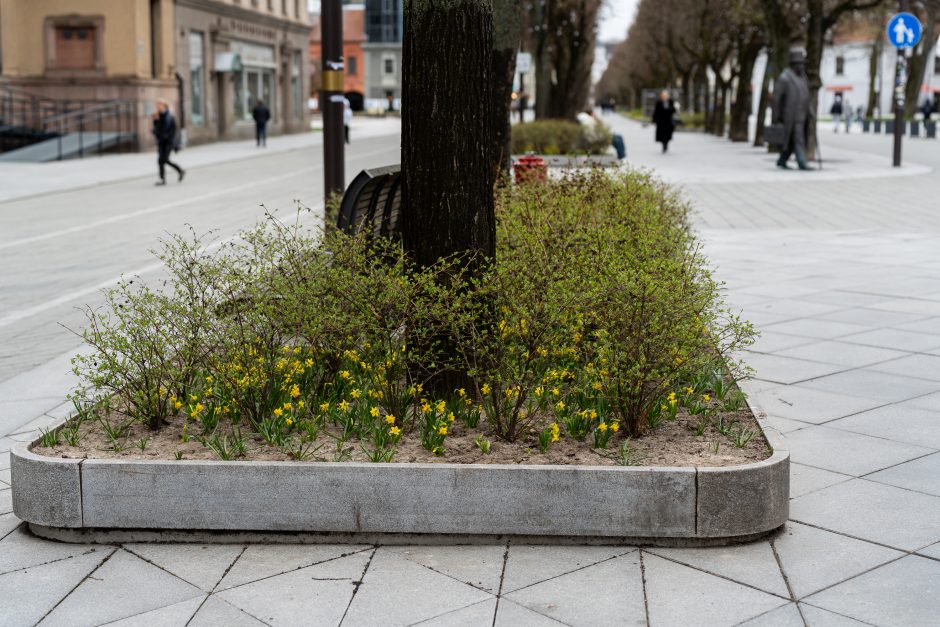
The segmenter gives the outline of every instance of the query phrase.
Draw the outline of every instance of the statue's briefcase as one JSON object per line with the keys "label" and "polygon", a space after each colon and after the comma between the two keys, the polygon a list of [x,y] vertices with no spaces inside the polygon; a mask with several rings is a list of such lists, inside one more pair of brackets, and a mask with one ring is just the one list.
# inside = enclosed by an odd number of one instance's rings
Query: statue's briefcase
{"label": "statue's briefcase", "polygon": [[764,141],[769,144],[780,146],[783,144],[785,135],[785,126],[781,123],[776,123],[771,125],[765,126],[763,136]]}

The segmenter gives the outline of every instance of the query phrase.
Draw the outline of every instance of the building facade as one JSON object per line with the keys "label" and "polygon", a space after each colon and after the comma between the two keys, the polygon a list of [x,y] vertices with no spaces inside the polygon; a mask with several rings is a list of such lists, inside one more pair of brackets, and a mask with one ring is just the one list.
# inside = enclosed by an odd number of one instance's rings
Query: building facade
{"label": "building facade", "polygon": [[158,97],[171,103],[190,143],[252,137],[251,109],[259,98],[266,101],[272,113],[271,134],[309,130],[306,102],[309,79],[307,49],[309,30],[305,0],[44,0],[40,1],[0,0],[0,89],[60,101],[127,101],[135,104],[135,129],[142,149],[151,145],[151,117]]}
{"label": "building facade", "polygon": [[365,100],[366,108],[371,110],[400,109],[402,86],[401,82],[402,68],[403,14],[403,0],[366,0],[365,7],[367,41],[363,45],[365,57]]}

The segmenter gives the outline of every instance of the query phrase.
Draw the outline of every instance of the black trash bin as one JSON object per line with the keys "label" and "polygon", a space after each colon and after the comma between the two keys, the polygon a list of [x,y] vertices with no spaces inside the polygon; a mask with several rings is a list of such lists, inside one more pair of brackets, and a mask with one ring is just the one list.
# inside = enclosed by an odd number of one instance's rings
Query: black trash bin
{"label": "black trash bin", "polygon": [[881,133],[881,130],[882,122],[880,119],[876,119],[873,123],[874,123],[874,133]]}
{"label": "black trash bin", "polygon": [[910,120],[910,137],[920,137],[920,122],[917,120]]}
{"label": "black trash bin", "polygon": [[870,132],[871,123],[871,119],[864,119],[862,122],[862,129],[864,133],[866,133]]}
{"label": "black trash bin", "polygon": [[895,125],[894,120],[884,120],[885,129],[885,133],[891,136],[894,132],[894,127]]}
{"label": "black trash bin", "polygon": [[937,128],[936,122],[932,121],[926,121],[925,124],[926,138],[932,139],[936,139],[936,132]]}

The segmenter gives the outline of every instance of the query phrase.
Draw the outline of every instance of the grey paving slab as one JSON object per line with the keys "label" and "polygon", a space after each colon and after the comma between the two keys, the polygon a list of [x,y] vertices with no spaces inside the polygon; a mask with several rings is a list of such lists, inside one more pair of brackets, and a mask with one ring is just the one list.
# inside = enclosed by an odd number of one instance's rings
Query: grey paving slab
{"label": "grey paving slab", "polygon": [[773,429],[782,434],[789,433],[796,430],[812,426],[812,423],[804,422],[787,418],[769,415],[763,419],[763,425],[767,428]]}
{"label": "grey paving slab", "polygon": [[564,624],[505,599],[501,599],[497,610],[496,619],[494,627],[514,627],[518,626],[531,627],[557,627]]}
{"label": "grey paving slab", "polygon": [[800,607],[802,614],[805,619],[807,627],[861,627],[871,624],[861,622],[851,618],[810,605],[806,603],[801,603]]}
{"label": "grey paving slab", "polygon": [[708,574],[644,552],[644,571],[650,626],[655,627],[702,625],[733,625],[753,618],[785,604],[785,599]]}
{"label": "grey paving slab", "polygon": [[790,505],[790,518],[794,520],[905,550],[911,551],[940,540],[940,498],[861,479],[854,479],[793,499]]}
{"label": "grey paving slab", "polygon": [[6,470],[10,469],[10,456],[8,452],[0,452],[0,470]]}
{"label": "grey paving slab", "polygon": [[861,367],[907,356],[906,352],[860,345],[844,342],[827,340],[804,345],[779,351],[774,354],[793,358],[831,363],[853,368]]}
{"label": "grey paving slab", "polygon": [[774,539],[773,543],[785,575],[795,596],[799,599],[872,568],[903,556],[901,552],[802,524],[789,522],[781,535]]}
{"label": "grey paving slab", "polygon": [[126,544],[124,548],[141,558],[158,566],[206,592],[212,592],[216,586],[245,548],[240,545],[155,544]]}
{"label": "grey paving slab", "polygon": [[22,522],[12,513],[0,515],[0,540],[15,530]]}
{"label": "grey paving slab", "polygon": [[44,540],[34,537],[24,525],[17,529],[0,540],[0,574],[91,553],[97,553],[110,554],[112,549],[106,546],[77,544],[57,543]]}
{"label": "grey paving slab", "polygon": [[940,560],[940,543],[936,543],[918,550],[917,553],[923,556],[929,557],[935,559]]}
{"label": "grey paving slab", "polygon": [[250,545],[241,555],[218,585],[218,589],[222,590],[293,570],[332,560],[362,551],[369,547],[361,545]]}
{"label": "grey paving slab", "polygon": [[215,627],[219,626],[232,627],[263,627],[264,623],[235,607],[225,602],[216,596],[210,596],[192,618],[187,627]]}
{"label": "grey paving slab", "polygon": [[817,342],[819,338],[813,338],[780,333],[765,329],[763,329],[755,342],[750,349],[752,352],[767,353],[774,353],[779,351]]}
{"label": "grey paving slab", "polygon": [[22,400],[10,400],[0,401],[0,434],[7,434],[19,431],[25,425],[61,404],[62,397],[45,398]]}
{"label": "grey paving slab", "polygon": [[822,319],[822,314],[827,314],[844,309],[844,305],[808,301],[798,298],[781,298],[750,305],[744,308],[748,315],[756,312],[767,312],[797,318],[807,318],[812,317]]}
{"label": "grey paving slab", "polygon": [[107,557],[107,553],[102,551],[78,556],[58,562],[37,566],[0,575],[0,623],[12,626],[35,625],[78,585]]}
{"label": "grey paving slab", "polygon": [[[270,625],[295,625],[300,624],[323,625],[338,625],[344,614],[355,589],[354,580],[360,578],[368,562],[368,556],[358,554],[341,558],[334,563],[329,562],[296,570],[217,593],[219,599]],[[336,576],[352,573],[352,577]]]}
{"label": "grey paving slab", "polygon": [[744,362],[753,369],[755,377],[766,381],[784,384],[789,384],[846,370],[843,366],[781,356],[777,354],[771,355],[767,354],[747,352],[744,356]]}
{"label": "grey paving slab", "polygon": [[760,616],[754,618],[740,624],[740,627],[805,627],[804,620],[796,603],[790,603]]}
{"label": "grey paving slab", "polygon": [[476,546],[472,545],[460,546],[433,546],[389,547],[382,549],[396,554],[416,563],[495,595],[499,592],[505,556],[507,549],[505,545]]}
{"label": "grey paving slab", "polygon": [[609,559],[629,552],[634,549],[623,547],[560,546],[556,547],[547,546],[510,545],[503,578],[503,594]]}
{"label": "grey paving slab", "polygon": [[806,602],[868,623],[881,625],[930,626],[936,625],[940,612],[940,562],[917,556],[908,556],[809,597]]}
{"label": "grey paving slab", "polygon": [[204,596],[198,596],[191,599],[178,603],[109,623],[109,627],[177,627],[186,625],[207,598]]}
{"label": "grey paving slab", "polygon": [[646,618],[639,550],[530,586],[506,595],[509,600],[541,614],[572,626],[608,624],[625,625],[646,625]]}
{"label": "grey paving slab", "polygon": [[791,448],[791,461],[854,476],[859,476],[929,454],[935,449],[899,443],[888,440],[831,428],[827,426],[814,426],[787,434],[787,440]]}
{"label": "grey paving slab", "polygon": [[857,334],[842,336],[840,341],[864,345],[913,352],[924,352],[940,348],[940,335],[935,335],[887,328],[867,331]]}
{"label": "grey paving slab", "polygon": [[373,625],[376,617],[381,616],[383,625],[408,625],[477,603],[490,598],[490,594],[419,565],[393,553],[379,550],[375,555],[347,612],[343,625],[349,627],[364,625]]}
{"label": "grey paving slab", "polygon": [[799,298],[812,302],[829,303],[845,306],[867,307],[876,303],[884,302],[891,299],[882,295],[848,291],[839,289],[828,289],[823,291],[819,291],[804,295]]}
{"label": "grey paving slab", "polygon": [[813,389],[802,385],[778,386],[755,394],[762,408],[771,415],[818,424],[884,405],[887,402],[852,393],[842,394]]}
{"label": "grey paving slab", "polygon": [[864,393],[867,398],[892,402],[904,401],[940,390],[940,382],[928,381],[874,371],[866,369],[858,369],[814,379],[803,384],[807,387],[839,394],[848,395]]}
{"label": "grey paving slab", "polygon": [[940,393],[934,393],[919,397],[911,400],[905,404],[915,407],[928,410],[935,412],[940,413]]}
{"label": "grey paving slab", "polygon": [[926,447],[940,450],[940,412],[923,409],[918,406],[919,398],[909,402],[888,405],[836,420],[827,424],[829,427]]}
{"label": "grey paving slab", "polygon": [[748,544],[725,547],[699,548],[650,548],[648,552],[718,576],[723,577],[789,599],[789,594],[769,541],[761,541]]}
{"label": "grey paving slab", "polygon": [[204,595],[199,589],[140,559],[123,550],[118,550],[96,570],[94,576],[86,579],[43,620],[42,625],[48,627],[59,625],[66,627],[92,626],[115,621]]}
{"label": "grey paving slab", "polygon": [[817,319],[855,324],[874,328],[891,327],[897,327],[903,324],[916,322],[924,319],[924,315],[918,314],[889,311],[860,307],[853,307],[820,314],[813,314]]}
{"label": "grey paving slab", "polygon": [[[496,610],[497,600],[493,598],[457,610],[416,623],[422,627],[462,627],[466,625],[493,625]],[[536,614],[529,612],[536,621],[541,620],[557,627],[557,622],[542,618]],[[500,603],[509,603],[503,598]]]}
{"label": "grey paving slab", "polygon": [[832,339],[863,332],[869,329],[864,325],[830,321],[814,318],[801,318],[796,320],[792,320],[769,325],[765,328],[782,333],[820,338],[821,339]]}
{"label": "grey paving slab", "polygon": [[12,489],[8,487],[6,488],[0,489],[0,514],[4,514],[12,512]]}
{"label": "grey paving slab", "polygon": [[826,487],[852,479],[851,476],[797,463],[791,461],[790,470],[790,498],[792,499]]}
{"label": "grey paving slab", "polygon": [[901,312],[921,314],[925,316],[936,316],[940,315],[940,302],[910,298],[900,298],[871,305],[873,308]]}
{"label": "grey paving slab", "polygon": [[868,366],[871,370],[935,381],[940,381],[940,356],[925,354],[917,354]]}
{"label": "grey paving slab", "polygon": [[935,336],[940,335],[940,317],[934,317],[926,318],[915,321],[892,325],[896,328],[901,330],[922,333],[930,334]]}
{"label": "grey paving slab", "polygon": [[940,452],[882,470],[866,476],[869,480],[929,494],[940,497]]}

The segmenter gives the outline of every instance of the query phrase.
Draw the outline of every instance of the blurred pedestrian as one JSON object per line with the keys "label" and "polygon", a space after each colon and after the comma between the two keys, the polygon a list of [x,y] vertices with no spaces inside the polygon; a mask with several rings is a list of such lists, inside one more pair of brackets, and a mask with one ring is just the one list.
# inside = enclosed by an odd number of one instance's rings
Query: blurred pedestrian
{"label": "blurred pedestrian", "polygon": [[921,113],[923,114],[925,122],[929,122],[934,111],[933,98],[928,97],[924,102],[921,108]]}
{"label": "blurred pedestrian", "polygon": [[834,101],[830,109],[830,113],[833,121],[833,132],[838,133],[840,123],[843,110],[843,97],[841,93],[836,93]]}
{"label": "blurred pedestrian", "polygon": [[353,114],[350,101],[346,98],[343,99],[344,104],[343,117],[344,131],[345,143],[350,145],[350,125],[353,118]]}
{"label": "blurred pedestrian", "polygon": [[846,134],[849,134],[851,130],[852,121],[852,112],[853,110],[848,97],[844,97],[843,102],[843,114],[845,125],[845,130]]}
{"label": "blurred pedestrian", "polygon": [[518,104],[519,122],[521,123],[525,122],[525,113],[528,107],[528,94],[524,91],[520,93],[518,100]]}
{"label": "blurred pedestrian", "polygon": [[156,110],[153,116],[153,126],[152,131],[157,143],[158,151],[158,162],[159,180],[155,185],[165,185],[165,166],[168,165],[177,171],[179,183],[183,180],[185,172],[181,167],[170,160],[170,155],[173,150],[178,150],[177,123],[167,101],[159,98],[156,103]]}
{"label": "blurred pedestrian", "polygon": [[668,145],[672,138],[675,127],[676,108],[674,102],[667,90],[663,90],[653,112],[652,120],[656,127],[655,141],[662,144],[662,153],[668,152]]}
{"label": "blurred pedestrian", "polygon": [[[585,134],[589,142],[594,142],[599,140],[602,134],[606,134],[610,131],[594,114],[593,108],[589,107],[576,116],[578,122],[585,127]],[[626,150],[623,138],[621,134],[611,133],[611,145],[615,150],[618,160],[621,161],[626,157]]]}
{"label": "blurred pedestrian", "polygon": [[256,146],[266,146],[267,124],[271,117],[270,111],[263,101],[259,99],[256,104],[252,112],[252,116],[255,122],[256,128]]}

